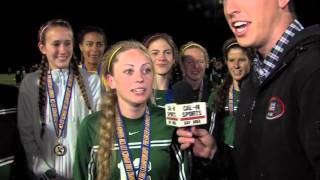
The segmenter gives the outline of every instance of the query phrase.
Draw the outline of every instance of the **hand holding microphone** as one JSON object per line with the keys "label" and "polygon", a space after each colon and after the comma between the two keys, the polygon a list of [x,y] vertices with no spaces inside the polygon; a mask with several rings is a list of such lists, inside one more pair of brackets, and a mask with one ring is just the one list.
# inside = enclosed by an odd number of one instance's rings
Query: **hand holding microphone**
{"label": "hand holding microphone", "polygon": [[170,104],[166,105],[166,117],[167,125],[178,127],[177,133],[178,137],[178,142],[182,145],[179,147],[183,150],[188,150],[186,149],[191,148],[194,155],[198,157],[207,158],[212,159],[217,149],[215,140],[213,136],[205,129],[198,128],[193,125],[199,125],[207,123],[207,117],[206,106],[205,102],[198,102],[192,104],[193,100],[191,96],[192,92],[192,87],[186,82],[182,81],[177,83],[173,86],[173,95],[174,101],[178,104]]}
{"label": "hand holding microphone", "polygon": [[206,129],[196,128],[198,127],[193,127],[189,130],[185,128],[178,128],[177,132],[176,132],[178,136],[178,142],[182,145],[179,147],[183,150],[187,149],[191,147],[192,149],[193,155],[199,157],[203,158],[212,159],[217,149],[217,147],[216,142],[214,138],[211,134],[210,135]]}

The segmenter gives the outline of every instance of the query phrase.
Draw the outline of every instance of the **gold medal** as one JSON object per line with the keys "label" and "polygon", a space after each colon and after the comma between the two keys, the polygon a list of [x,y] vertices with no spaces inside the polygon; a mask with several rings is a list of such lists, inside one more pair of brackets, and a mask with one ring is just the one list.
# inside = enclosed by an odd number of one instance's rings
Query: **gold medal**
{"label": "gold medal", "polygon": [[54,152],[57,156],[61,156],[65,155],[66,151],[67,150],[65,146],[61,144],[57,144],[54,148]]}

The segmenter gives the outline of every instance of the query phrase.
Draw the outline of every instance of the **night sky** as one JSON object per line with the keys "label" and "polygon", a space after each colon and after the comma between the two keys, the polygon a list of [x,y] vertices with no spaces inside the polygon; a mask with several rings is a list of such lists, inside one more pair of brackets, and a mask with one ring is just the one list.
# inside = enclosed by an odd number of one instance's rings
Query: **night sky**
{"label": "night sky", "polygon": [[[191,40],[199,43],[207,48],[210,57],[221,57],[221,47],[224,41],[232,35],[226,23],[222,13],[222,7],[213,0],[179,0],[121,1],[113,2],[109,0],[105,2],[94,0],[87,0],[85,3],[80,1],[76,2],[52,0],[48,1],[43,0],[41,3],[29,2],[9,2],[10,5],[2,6],[1,10],[2,48],[2,61],[4,65],[0,67],[0,72],[6,72],[8,67],[15,69],[21,66],[29,68],[32,64],[40,62],[40,53],[37,47],[37,32],[40,26],[48,20],[55,18],[62,18],[68,20],[73,27],[75,34],[79,32],[82,27],[89,25],[96,25],[101,27],[105,30],[107,37],[108,45],[112,44],[120,40],[133,39],[141,41],[147,35],[157,32],[165,32],[172,35],[178,47],[183,44]],[[320,23],[319,7],[315,5],[316,0],[309,0],[302,2],[296,1],[296,10],[299,18],[305,26],[316,23]],[[4,8],[9,11],[4,13]]]}

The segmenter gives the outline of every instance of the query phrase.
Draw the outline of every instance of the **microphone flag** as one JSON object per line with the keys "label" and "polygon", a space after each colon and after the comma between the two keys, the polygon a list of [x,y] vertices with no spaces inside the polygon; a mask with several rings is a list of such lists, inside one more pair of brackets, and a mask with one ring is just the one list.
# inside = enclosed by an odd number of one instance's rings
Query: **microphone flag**
{"label": "microphone flag", "polygon": [[165,105],[166,123],[166,124],[170,126],[181,127],[193,126],[198,125],[202,125],[207,123],[207,119],[206,104],[205,102],[192,102],[194,103],[180,104],[173,103],[167,104]]}

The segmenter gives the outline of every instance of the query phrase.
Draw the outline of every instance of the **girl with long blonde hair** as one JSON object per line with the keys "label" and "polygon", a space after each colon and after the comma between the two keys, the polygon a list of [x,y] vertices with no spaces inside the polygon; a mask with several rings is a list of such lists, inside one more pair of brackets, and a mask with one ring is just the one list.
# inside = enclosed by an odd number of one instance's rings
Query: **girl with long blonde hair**
{"label": "girl with long blonde hair", "polygon": [[166,126],[163,111],[155,110],[157,108],[148,104],[152,93],[152,88],[154,76],[154,71],[151,58],[146,48],[139,42],[131,40],[118,42],[107,51],[102,62],[102,77],[105,88],[103,99],[102,111],[86,117],[82,124],[78,139],[76,158],[74,169],[76,179],[96,179],[100,180],[115,179],[178,179],[179,168],[173,167],[178,163],[172,154],[171,144],[174,132],[174,128]]}

